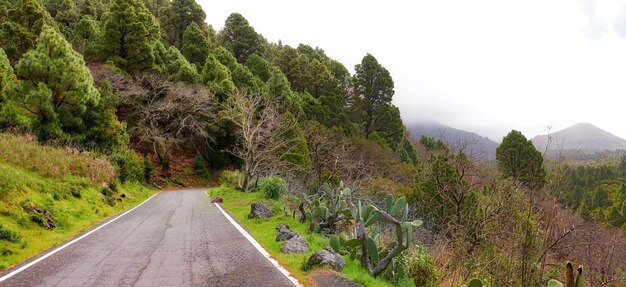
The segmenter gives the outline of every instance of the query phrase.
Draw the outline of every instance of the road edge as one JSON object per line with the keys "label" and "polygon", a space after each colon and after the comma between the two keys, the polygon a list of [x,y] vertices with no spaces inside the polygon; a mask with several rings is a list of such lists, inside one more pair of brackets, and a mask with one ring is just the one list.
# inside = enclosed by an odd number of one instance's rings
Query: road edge
{"label": "road edge", "polygon": [[62,245],[44,254],[1,277],[0,278],[0,283],[20,273],[25,270],[49,257],[73,244],[81,240],[97,231],[127,214],[149,201],[156,196],[162,192],[160,191],[154,194],[139,204],[117,216],[105,222],[90,230]]}
{"label": "road edge", "polygon": [[[294,276],[275,259],[271,257],[270,253],[266,250],[235,220],[217,203],[213,203],[218,209],[226,218],[260,253],[278,270],[290,281],[297,287],[303,287],[304,285],[297,280]],[[205,195],[210,199],[208,192],[205,192]]]}

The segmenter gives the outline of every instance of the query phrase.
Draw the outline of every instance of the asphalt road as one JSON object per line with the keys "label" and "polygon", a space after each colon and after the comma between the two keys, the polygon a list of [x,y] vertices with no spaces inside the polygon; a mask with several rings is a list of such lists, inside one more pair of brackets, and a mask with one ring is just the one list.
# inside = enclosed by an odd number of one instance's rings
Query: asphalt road
{"label": "asphalt road", "polygon": [[[247,241],[211,202],[205,194],[206,188],[182,191],[162,192],[141,206],[90,235],[2,282],[0,286],[205,286],[293,286],[293,284]],[[0,276],[4,276],[17,268],[3,272]]]}

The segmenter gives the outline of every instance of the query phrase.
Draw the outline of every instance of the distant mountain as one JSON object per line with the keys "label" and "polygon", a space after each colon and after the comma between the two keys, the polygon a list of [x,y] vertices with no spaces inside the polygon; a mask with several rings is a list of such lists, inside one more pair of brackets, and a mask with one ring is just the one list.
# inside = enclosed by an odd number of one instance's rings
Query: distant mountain
{"label": "distant mountain", "polygon": [[[556,152],[560,149],[568,154],[576,153],[577,154],[590,154],[608,151],[626,150],[626,140],[616,136],[593,125],[588,123],[579,123],[557,132],[550,134],[551,142],[548,151],[552,153]],[[548,135],[538,135],[531,140],[540,151],[544,151],[548,142]]]}
{"label": "distant mountain", "polygon": [[440,139],[447,143],[450,146],[456,149],[464,148],[465,153],[480,159],[487,160],[491,160],[495,159],[495,151],[498,145],[499,144],[491,140],[478,134],[455,128],[434,122],[423,122],[419,123],[408,124],[407,128],[416,140],[420,139],[422,135],[436,139]]}

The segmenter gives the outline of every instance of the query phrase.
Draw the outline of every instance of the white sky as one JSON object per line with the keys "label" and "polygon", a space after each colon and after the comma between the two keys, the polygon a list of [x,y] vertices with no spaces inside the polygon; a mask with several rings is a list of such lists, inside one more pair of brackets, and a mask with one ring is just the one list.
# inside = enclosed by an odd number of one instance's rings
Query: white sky
{"label": "white sky", "polygon": [[626,139],[626,6],[623,0],[530,0],[508,1],[501,0],[417,1],[351,1],[335,0],[299,1],[291,0],[277,1],[239,0],[219,1],[197,0],[207,13],[207,22],[219,31],[228,15],[233,12],[240,12],[256,30],[272,42],[281,41],[295,47],[300,43],[322,48],[332,58],[339,60],[351,71],[366,53],[371,53],[390,71],[395,83],[394,103],[399,107],[405,124],[418,120],[436,121],[455,127],[479,133],[499,142],[510,129],[519,129],[528,137],[546,133],[548,125],[555,131],[580,122],[589,122]]}

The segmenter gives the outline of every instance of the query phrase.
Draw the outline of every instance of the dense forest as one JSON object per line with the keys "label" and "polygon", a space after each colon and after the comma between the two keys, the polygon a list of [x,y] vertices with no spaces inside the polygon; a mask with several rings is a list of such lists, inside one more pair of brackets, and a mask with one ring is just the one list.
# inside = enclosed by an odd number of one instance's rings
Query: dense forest
{"label": "dense forest", "polygon": [[[496,169],[432,138],[412,139],[402,121],[398,107],[393,105],[394,81],[388,70],[371,54],[364,55],[352,74],[342,63],[327,56],[323,49],[304,44],[295,47],[267,41],[241,14],[232,13],[218,32],[205,22],[205,11],[193,0],[0,0],[0,131],[9,134],[33,134],[42,145],[76,148],[109,160],[116,175],[102,184],[112,186],[131,182],[163,187],[213,183],[218,178],[244,192],[255,192],[276,184],[285,186],[277,193],[265,192],[268,198],[292,203],[294,217],[302,211],[302,222],[311,222],[311,232],[321,233],[338,253],[360,258],[362,267],[373,276],[385,278],[389,283],[422,286],[460,286],[473,277],[481,278],[489,286],[545,286],[551,278],[561,279],[562,266],[568,260],[584,265],[587,283],[593,286],[623,286],[626,282],[626,240],[618,229],[626,229],[626,160],[615,166],[544,168],[543,155],[518,131],[509,132],[496,151]],[[363,249],[350,245],[362,239]]]}

